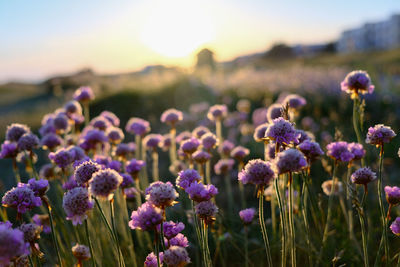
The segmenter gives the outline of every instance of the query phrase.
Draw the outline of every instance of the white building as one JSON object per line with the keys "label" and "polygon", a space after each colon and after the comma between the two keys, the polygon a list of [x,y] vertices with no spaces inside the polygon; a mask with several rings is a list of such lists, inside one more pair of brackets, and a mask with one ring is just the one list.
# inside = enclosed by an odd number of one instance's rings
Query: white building
{"label": "white building", "polygon": [[343,32],[337,43],[337,51],[342,53],[355,52],[367,51],[374,50],[383,50],[392,49],[400,46],[400,14],[391,16],[388,20],[375,23],[368,23],[359,28],[348,30]]}

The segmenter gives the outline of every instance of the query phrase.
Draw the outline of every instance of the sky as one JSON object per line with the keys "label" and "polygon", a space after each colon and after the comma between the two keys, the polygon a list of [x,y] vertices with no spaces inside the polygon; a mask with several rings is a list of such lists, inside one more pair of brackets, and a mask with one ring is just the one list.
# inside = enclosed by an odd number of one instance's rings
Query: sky
{"label": "sky", "polygon": [[387,19],[390,15],[400,12],[400,0],[394,0],[337,0],[333,1],[303,0],[203,0],[199,1],[189,0],[84,0],[57,1],[48,0],[24,1],[20,0],[0,0],[0,82],[15,80],[24,81],[39,81],[54,75],[71,73],[89,67],[102,74],[135,71],[152,64],[177,65],[190,68],[195,62],[194,54],[206,46],[215,52],[217,61],[229,60],[241,55],[264,51],[275,43],[284,42],[289,44],[326,42],[336,40],[343,30],[359,26],[364,23]]}

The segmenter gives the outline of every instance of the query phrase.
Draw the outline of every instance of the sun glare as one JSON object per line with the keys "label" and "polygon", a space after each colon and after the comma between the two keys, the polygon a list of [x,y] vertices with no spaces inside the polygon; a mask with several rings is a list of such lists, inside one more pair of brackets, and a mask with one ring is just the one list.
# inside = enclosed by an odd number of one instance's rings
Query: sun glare
{"label": "sun glare", "polygon": [[148,47],[161,55],[168,57],[186,57],[201,46],[214,39],[215,32],[211,19],[203,9],[192,1],[173,0],[171,1],[161,1],[153,5],[149,13],[147,14],[141,30],[141,41]]}

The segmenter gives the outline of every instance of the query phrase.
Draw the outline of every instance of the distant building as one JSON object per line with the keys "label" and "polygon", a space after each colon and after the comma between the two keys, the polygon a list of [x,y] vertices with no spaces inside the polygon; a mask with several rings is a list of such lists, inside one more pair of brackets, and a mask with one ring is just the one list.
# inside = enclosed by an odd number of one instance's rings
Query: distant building
{"label": "distant building", "polygon": [[392,16],[387,20],[375,23],[369,23],[365,24],[360,28],[353,29],[345,31],[341,35],[337,43],[337,51],[341,53],[358,52],[376,50],[386,50],[395,48],[400,47],[400,13]]}
{"label": "distant building", "polygon": [[213,69],[211,70],[215,69],[215,65],[214,52],[206,48],[203,48],[197,55],[197,60],[196,67],[199,68],[207,67]]}

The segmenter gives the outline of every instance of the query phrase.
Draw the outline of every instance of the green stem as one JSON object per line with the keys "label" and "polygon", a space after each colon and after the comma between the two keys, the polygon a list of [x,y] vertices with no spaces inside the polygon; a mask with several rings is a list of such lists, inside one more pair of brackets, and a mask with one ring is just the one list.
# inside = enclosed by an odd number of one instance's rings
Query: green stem
{"label": "green stem", "polygon": [[295,235],[295,231],[293,213],[293,207],[294,203],[293,194],[293,185],[294,187],[293,181],[292,172],[289,172],[289,186],[290,184],[289,191],[289,222],[290,226],[291,246],[291,256],[292,266],[296,267],[296,254]]}
{"label": "green stem", "polygon": [[89,246],[91,257],[92,266],[96,266],[95,259],[94,260],[95,254],[94,256],[92,244],[89,232],[87,219],[86,218],[84,225],[85,223],[85,229],[88,245],[89,243]]}
{"label": "green stem", "polygon": [[135,145],[136,143],[135,158],[138,160],[140,160],[141,152],[141,136],[139,135],[135,135]]}
{"label": "green stem", "polygon": [[[359,144],[363,144],[363,141],[361,137],[360,127],[360,123],[359,118],[360,118],[359,113],[359,96],[358,96],[354,99],[353,104],[353,127],[355,131],[357,137],[357,141]],[[361,160],[362,166],[365,166],[365,161],[363,157]]]}
{"label": "green stem", "polygon": [[[367,231],[366,233],[365,220],[364,205],[367,193],[367,191],[365,188],[364,193],[362,199],[360,211],[359,209],[358,212],[361,228],[362,239],[363,247],[364,265],[365,267],[369,267],[369,263],[368,256],[369,258],[368,250]],[[366,189],[366,184],[365,187]]]}
{"label": "green stem", "polygon": [[383,230],[382,236],[385,255],[385,260],[386,266],[389,266],[389,249],[388,245],[387,228],[387,222],[385,214],[385,210],[383,202],[382,191],[383,193],[382,176],[383,165],[384,151],[384,146],[383,143],[380,147],[379,161],[378,182],[378,197],[381,216],[382,226],[382,232]]}
{"label": "green stem", "polygon": [[51,209],[50,203],[47,203],[47,206],[50,223],[51,229],[52,238],[56,252],[59,263],[61,267],[63,266],[61,259],[61,258],[60,254],[57,240],[55,234],[52,212],[52,207]]}
{"label": "green stem", "polygon": [[274,180],[274,185],[277,198],[278,202],[278,206],[280,211],[281,229],[282,239],[282,247],[281,266],[284,267],[286,266],[286,228],[284,214],[283,206],[280,192],[279,187],[278,181],[279,177]]}
{"label": "green stem", "polygon": [[193,216],[193,220],[195,227],[196,234],[198,243],[202,252],[203,260],[205,265],[204,251],[203,248],[203,242],[201,237],[201,233],[199,227],[197,217],[195,211],[194,205],[194,201],[193,200],[191,201]]}
{"label": "green stem", "polygon": [[263,185],[259,190],[258,195],[259,193],[259,219],[262,233],[265,247],[268,262],[268,266],[272,267],[272,260],[271,255],[269,242],[266,228],[264,218],[264,209],[263,205],[264,201],[263,192],[264,190]]}
{"label": "green stem", "polygon": [[154,230],[155,240],[155,251],[157,259],[157,266],[160,267],[160,263],[159,250],[159,236],[156,229]]}
{"label": "green stem", "polygon": [[206,171],[205,176],[207,184],[211,184],[211,164],[209,159],[206,163]]}
{"label": "green stem", "polygon": [[84,111],[85,125],[86,127],[89,123],[90,119],[89,108],[89,104],[88,102],[84,102],[83,105]]}
{"label": "green stem", "polygon": [[21,180],[17,164],[16,158],[12,158],[12,160],[13,170],[16,181],[17,184],[21,182]]}
{"label": "green stem", "polygon": [[170,157],[171,165],[173,165],[175,163],[176,159],[176,129],[173,125],[173,127],[171,127],[170,132],[171,143],[170,150]]}
{"label": "green stem", "polygon": [[159,173],[158,162],[159,160],[158,153],[155,148],[152,152],[152,171],[153,181],[158,181],[159,179]]}
{"label": "green stem", "polygon": [[223,140],[222,133],[222,123],[220,119],[217,119],[216,122],[216,133],[218,141],[218,147],[219,149],[222,144]]}
{"label": "green stem", "polygon": [[302,212],[303,218],[306,234],[306,239],[308,251],[308,256],[309,266],[313,266],[312,262],[311,249],[310,232],[308,218],[307,211],[308,213],[308,192],[306,184],[306,179],[303,180],[302,193]]}
{"label": "green stem", "polygon": [[245,267],[248,267],[249,266],[248,259],[248,230],[246,226],[244,226],[244,238],[245,254]]}
{"label": "green stem", "polygon": [[118,258],[119,264],[120,266],[124,266],[126,264],[123,264],[123,256],[121,259],[122,253],[121,249],[120,247],[118,234],[115,223],[114,205],[114,199],[111,199],[109,202],[111,214],[111,220],[112,228],[118,252]]}

